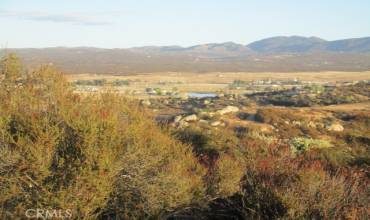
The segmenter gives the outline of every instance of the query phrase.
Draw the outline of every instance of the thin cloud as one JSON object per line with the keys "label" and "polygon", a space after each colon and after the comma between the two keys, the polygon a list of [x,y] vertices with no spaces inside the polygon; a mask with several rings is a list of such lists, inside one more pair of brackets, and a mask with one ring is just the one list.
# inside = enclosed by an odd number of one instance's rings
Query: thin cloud
{"label": "thin cloud", "polygon": [[58,13],[34,12],[30,12],[10,11],[0,10],[0,17],[10,17],[23,20],[36,21],[45,22],[66,23],[70,23],[80,25],[89,25],[93,26],[102,25],[109,25],[113,23],[109,21],[100,20],[97,16],[89,16],[79,13]]}

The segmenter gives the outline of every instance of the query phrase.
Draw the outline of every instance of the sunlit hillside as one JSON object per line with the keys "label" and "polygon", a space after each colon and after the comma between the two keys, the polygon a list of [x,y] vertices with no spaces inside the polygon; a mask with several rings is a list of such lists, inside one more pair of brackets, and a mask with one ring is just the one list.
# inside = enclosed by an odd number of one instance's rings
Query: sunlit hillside
{"label": "sunlit hillside", "polygon": [[[369,139],[370,121],[368,105],[369,85],[366,81],[334,87],[307,86],[279,91],[257,91],[249,96],[225,94],[209,97],[171,97],[161,94],[154,94],[155,98],[140,101],[129,95],[107,89],[102,92],[76,92],[76,85],[66,80],[63,74],[49,65],[30,70],[23,66],[16,54],[8,54],[1,59],[0,109],[0,219],[24,219],[25,214],[40,208],[43,216],[60,217],[76,219],[366,219],[368,215],[369,195]],[[238,87],[253,86],[243,81],[234,81],[230,86]],[[331,108],[333,104],[339,104],[340,108]]]}

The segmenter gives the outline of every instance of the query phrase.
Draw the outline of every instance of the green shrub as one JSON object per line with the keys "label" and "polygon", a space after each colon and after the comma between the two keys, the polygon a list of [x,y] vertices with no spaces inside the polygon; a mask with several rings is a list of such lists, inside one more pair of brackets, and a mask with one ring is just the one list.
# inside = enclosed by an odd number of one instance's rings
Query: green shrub
{"label": "green shrub", "polygon": [[309,150],[314,148],[317,149],[329,148],[333,146],[332,145],[330,142],[323,140],[318,140],[310,138],[306,138],[298,137],[297,138],[293,138],[290,142],[291,149],[294,154],[300,154],[305,152]]}
{"label": "green shrub", "polygon": [[128,80],[114,80],[112,83],[113,86],[126,86],[130,85],[130,81]]}

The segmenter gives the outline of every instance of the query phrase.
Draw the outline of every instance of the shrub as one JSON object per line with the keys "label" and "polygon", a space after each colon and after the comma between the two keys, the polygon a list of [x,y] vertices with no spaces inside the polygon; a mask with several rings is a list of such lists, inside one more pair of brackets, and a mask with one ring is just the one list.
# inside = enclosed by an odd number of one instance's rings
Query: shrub
{"label": "shrub", "polygon": [[130,85],[130,81],[128,80],[114,80],[112,83],[113,86],[126,86]]}
{"label": "shrub", "polygon": [[230,132],[225,135],[225,131],[222,132],[215,129],[209,132],[202,130],[202,129],[190,127],[179,131],[177,135],[180,140],[193,146],[193,152],[197,155],[200,162],[208,171],[204,179],[207,189],[208,196],[214,197],[219,196],[224,197],[229,196],[236,192],[240,189],[240,181],[244,174],[245,166],[245,161],[243,155],[238,146],[238,139]]}
{"label": "shrub", "polygon": [[[166,132],[157,127],[142,107],[138,103],[112,93],[81,96],[75,93],[61,74],[49,67],[41,68],[23,75],[20,82],[12,80],[0,84],[0,175],[0,219],[24,218],[25,210],[30,208],[71,209],[74,218],[96,218],[107,213],[122,217],[133,219],[157,215],[163,210],[170,210],[176,207],[198,201],[205,191],[202,179],[205,174],[205,169],[201,167],[192,153],[190,147],[175,140]],[[9,63],[3,62],[2,71],[6,70]]]}
{"label": "shrub", "polygon": [[305,152],[309,150],[314,148],[319,149],[328,148],[332,147],[332,144],[330,142],[323,140],[318,140],[310,138],[306,138],[298,137],[297,138],[293,138],[290,142],[291,149],[294,154],[300,154]]}
{"label": "shrub", "polygon": [[77,85],[81,85],[96,86],[103,86],[107,83],[106,79],[97,79],[93,80],[79,80],[75,81],[76,86]]}
{"label": "shrub", "polygon": [[0,63],[0,75],[3,75],[6,80],[14,81],[16,80],[23,75],[23,71],[24,71],[22,64],[20,60],[15,53],[11,53],[6,56],[3,57]]}
{"label": "shrub", "polygon": [[158,95],[162,95],[163,92],[161,88],[154,88],[155,93]]}

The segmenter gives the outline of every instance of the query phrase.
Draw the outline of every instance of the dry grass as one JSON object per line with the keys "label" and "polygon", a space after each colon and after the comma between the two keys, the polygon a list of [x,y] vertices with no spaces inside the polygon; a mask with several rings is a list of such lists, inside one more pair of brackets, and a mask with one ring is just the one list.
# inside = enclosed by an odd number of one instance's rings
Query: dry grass
{"label": "dry grass", "polygon": [[284,80],[297,78],[304,81],[327,82],[366,80],[370,79],[370,71],[365,72],[313,72],[291,73],[284,73],[274,72],[268,73],[260,72],[262,73],[236,72],[202,73],[182,73],[178,72],[160,73],[155,73],[139,74],[128,76],[99,75],[91,74],[83,74],[67,75],[67,79],[71,81],[78,80],[78,79],[87,80],[104,78],[108,80],[122,79],[125,80],[140,80],[152,83],[162,81],[176,82],[178,81],[186,83],[211,84],[227,84],[239,79],[240,80],[256,80],[267,79],[267,78]]}
{"label": "dry grass", "polygon": [[[179,92],[209,92],[226,91],[229,84],[236,80],[240,80],[244,81],[269,79],[281,80],[285,80],[297,78],[304,81],[309,81],[321,83],[326,82],[338,82],[358,80],[370,80],[370,72],[315,72],[293,73],[250,73],[246,72],[206,73],[188,73],[170,72],[168,73],[150,73],[124,76],[104,75],[84,74],[70,75],[66,75],[68,81],[84,80],[105,79],[109,82],[116,80],[130,80],[131,82],[129,86],[114,88],[123,93],[134,90],[143,92],[147,87],[160,88],[167,91],[172,91],[174,87]],[[143,94],[137,94],[136,97],[140,98],[144,98],[147,96]],[[232,91],[238,93],[239,91]]]}

